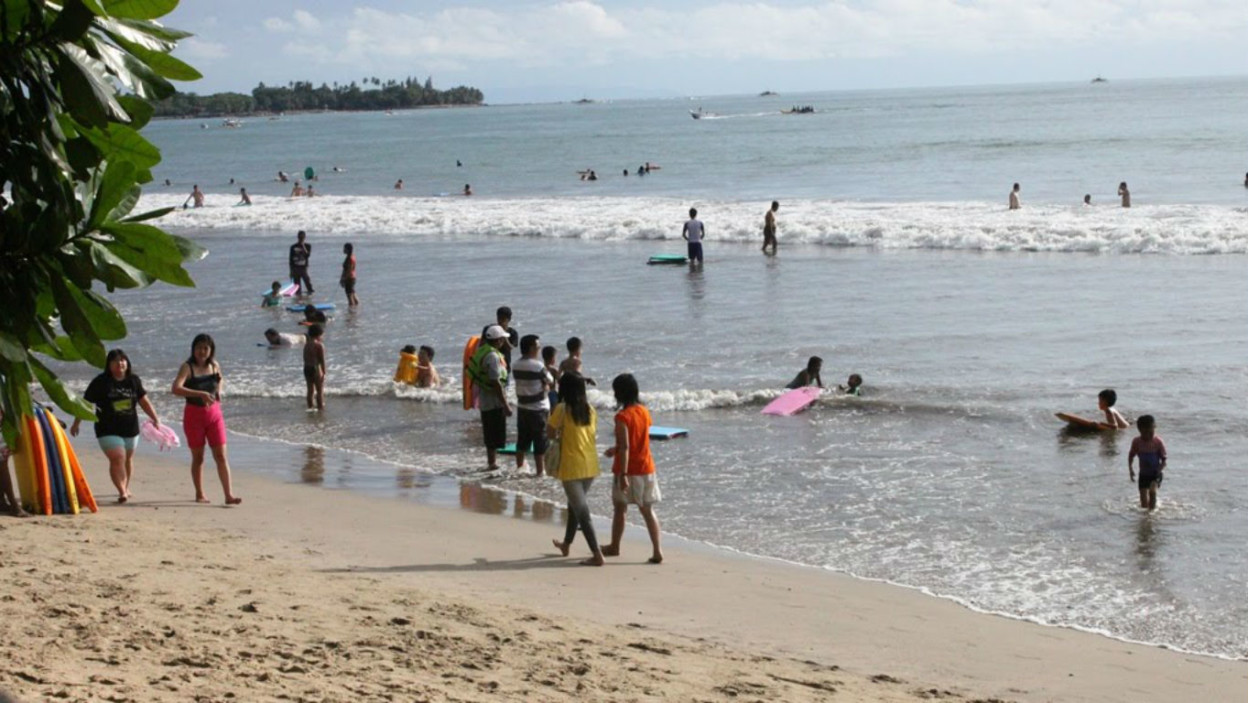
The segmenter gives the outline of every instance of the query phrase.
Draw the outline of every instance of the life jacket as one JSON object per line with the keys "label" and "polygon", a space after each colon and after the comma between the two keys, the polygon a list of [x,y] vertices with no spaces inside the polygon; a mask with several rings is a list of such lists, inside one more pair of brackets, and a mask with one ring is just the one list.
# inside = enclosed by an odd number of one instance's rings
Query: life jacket
{"label": "life jacket", "polygon": [[500,376],[499,381],[505,385],[508,377],[508,371],[503,355],[494,346],[483,340],[474,353],[465,370],[477,387],[483,387],[491,382],[484,368],[484,360],[490,354],[496,354],[499,358]]}
{"label": "life jacket", "polygon": [[394,377],[394,381],[412,385],[416,384],[418,373],[418,356],[405,352],[401,352],[399,362]]}

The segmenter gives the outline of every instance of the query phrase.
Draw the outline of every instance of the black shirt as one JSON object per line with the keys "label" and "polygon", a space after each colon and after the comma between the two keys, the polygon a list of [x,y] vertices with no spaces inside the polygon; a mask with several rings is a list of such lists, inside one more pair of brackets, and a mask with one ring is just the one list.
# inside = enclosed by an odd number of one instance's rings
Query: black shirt
{"label": "black shirt", "polygon": [[139,377],[133,374],[119,381],[106,371],[98,375],[89,385],[83,397],[96,406],[97,421],[95,425],[95,433],[97,437],[106,436],[133,437],[139,435],[138,408],[139,402],[146,394]]}
{"label": "black shirt", "polygon": [[290,267],[307,268],[310,255],[311,245],[306,243],[297,243],[290,246],[289,259],[289,263]]}

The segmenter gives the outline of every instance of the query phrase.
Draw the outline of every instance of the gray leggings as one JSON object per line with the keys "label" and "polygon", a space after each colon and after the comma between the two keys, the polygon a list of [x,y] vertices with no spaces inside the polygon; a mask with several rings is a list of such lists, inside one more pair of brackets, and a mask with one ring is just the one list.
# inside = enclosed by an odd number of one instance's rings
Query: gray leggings
{"label": "gray leggings", "polygon": [[570,547],[575,537],[578,528],[583,532],[586,541],[591,551],[596,554],[600,549],[597,541],[587,500],[587,493],[593,481],[593,477],[579,480],[566,481],[562,483],[568,502],[568,517],[565,535],[564,543]]}

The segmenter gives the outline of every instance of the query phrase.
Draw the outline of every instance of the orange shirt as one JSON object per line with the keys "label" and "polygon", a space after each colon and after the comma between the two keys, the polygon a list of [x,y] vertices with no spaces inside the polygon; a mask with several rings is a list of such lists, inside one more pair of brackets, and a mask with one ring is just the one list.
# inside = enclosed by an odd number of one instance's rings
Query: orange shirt
{"label": "orange shirt", "polygon": [[622,422],[627,429],[629,446],[627,471],[620,466],[620,458],[618,454],[614,457],[612,470],[613,474],[641,475],[654,474],[655,468],[651,454],[648,431],[651,425],[651,417],[646,407],[640,404],[635,404],[620,411],[614,416],[617,426]]}

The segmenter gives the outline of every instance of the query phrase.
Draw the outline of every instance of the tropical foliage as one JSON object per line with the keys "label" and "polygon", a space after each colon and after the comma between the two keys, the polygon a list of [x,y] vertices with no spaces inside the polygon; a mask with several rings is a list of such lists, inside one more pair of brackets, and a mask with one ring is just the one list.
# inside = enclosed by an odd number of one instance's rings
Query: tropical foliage
{"label": "tropical foliage", "polygon": [[475,88],[460,86],[447,90],[435,89],[429,77],[422,83],[414,78],[384,81],[372,76],[357,83],[314,86],[311,82],[297,81],[284,86],[267,86],[261,82],[249,96],[237,93],[220,93],[204,96],[180,92],[156,104],[156,116],[187,117],[237,115],[258,112],[277,113],[289,111],[325,110],[336,111],[359,111],[400,109],[427,106],[458,105],[480,105],[484,99],[483,93]]}
{"label": "tropical foliage", "polygon": [[131,214],[161,153],[138,132],[153,115],[152,103],[175,93],[170,80],[196,80],[201,74],[170,54],[179,40],[190,35],[162,26],[156,20],[176,8],[177,0],[0,0],[0,257],[0,404],[4,411],[3,434],[12,447],[18,417],[31,411],[31,385],[36,381],[59,407],[80,418],[93,419],[92,408],[66,390],[47,360],[104,365],[104,342],[126,336],[126,322],[99,289],[134,288],[161,281],[184,287],[194,285],[182,263],[205,253],[189,241],[170,235],[150,223],[168,210]]}

